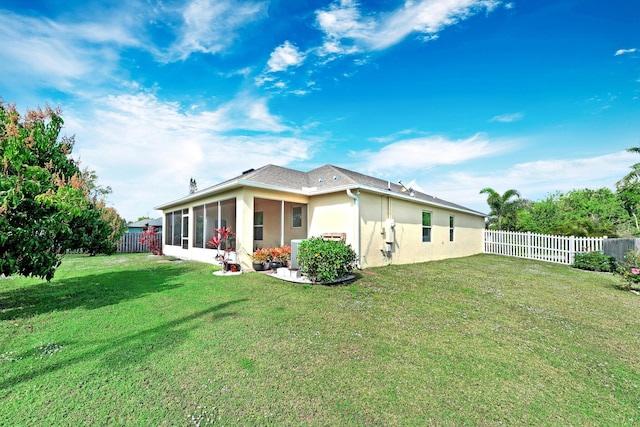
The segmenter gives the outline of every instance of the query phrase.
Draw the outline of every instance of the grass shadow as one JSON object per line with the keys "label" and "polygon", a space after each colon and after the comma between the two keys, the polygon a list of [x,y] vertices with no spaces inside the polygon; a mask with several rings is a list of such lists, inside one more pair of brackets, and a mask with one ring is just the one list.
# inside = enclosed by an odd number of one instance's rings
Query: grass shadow
{"label": "grass shadow", "polygon": [[314,285],[324,286],[329,287],[344,287],[349,286],[362,279],[362,275],[355,271],[348,275],[333,282],[326,282],[315,283]]}
{"label": "grass shadow", "polygon": [[161,292],[183,286],[173,281],[185,271],[186,267],[181,265],[168,267],[133,270],[125,270],[80,276],[45,282],[0,292],[0,320],[13,320],[30,317],[50,312],[70,310],[82,307],[89,309],[94,309],[142,297],[149,294]]}
{"label": "grass shadow", "polygon": [[[216,321],[238,314],[234,312],[228,312],[222,311],[231,306],[249,300],[244,298],[222,303],[152,328],[149,328],[115,340],[106,340],[101,342],[83,343],[91,348],[71,357],[63,358],[53,363],[48,363],[41,367],[10,376],[0,382],[0,391],[6,391],[19,384],[61,369],[68,369],[70,365],[91,360],[101,360],[107,366],[115,370],[122,366],[135,366],[155,352],[178,346],[189,338],[189,331],[198,328],[197,324],[184,327],[190,322],[211,315],[210,321]],[[16,356],[17,359],[35,357],[34,350]],[[59,347],[73,347],[77,342],[61,342]],[[35,350],[46,355],[47,348]]]}

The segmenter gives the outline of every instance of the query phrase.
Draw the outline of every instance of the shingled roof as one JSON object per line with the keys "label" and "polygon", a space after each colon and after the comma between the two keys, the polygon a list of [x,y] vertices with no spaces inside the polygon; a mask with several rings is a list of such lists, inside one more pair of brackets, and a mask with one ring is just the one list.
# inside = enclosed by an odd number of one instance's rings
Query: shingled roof
{"label": "shingled roof", "polygon": [[150,219],[145,219],[135,222],[128,223],[127,226],[129,228],[143,228],[152,226],[155,227],[162,227],[162,217],[158,217],[160,218]]}
{"label": "shingled roof", "polygon": [[307,172],[300,171],[275,165],[269,164],[257,169],[250,169],[235,177],[192,194],[174,202],[156,207],[156,209],[163,209],[179,203],[194,200],[204,195],[212,194],[220,190],[241,186],[257,186],[290,191],[296,193],[310,195],[327,193],[340,190],[361,188],[398,197],[409,197],[427,204],[435,205],[482,216],[486,215],[454,203],[443,200],[421,192],[415,191],[409,196],[404,186],[332,165],[325,165]]}

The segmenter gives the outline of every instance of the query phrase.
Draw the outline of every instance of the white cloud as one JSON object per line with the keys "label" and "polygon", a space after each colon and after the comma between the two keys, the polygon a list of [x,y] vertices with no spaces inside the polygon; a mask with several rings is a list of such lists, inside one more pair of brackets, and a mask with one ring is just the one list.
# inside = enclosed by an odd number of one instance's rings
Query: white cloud
{"label": "white cloud", "polygon": [[94,109],[85,115],[75,114],[68,120],[65,113],[65,134],[76,134],[75,157],[80,157],[82,164],[96,171],[101,185],[110,185],[114,191],[109,200],[128,221],[147,214],[154,215],[152,207],[188,194],[189,178],[194,177],[201,189],[240,174],[242,170],[270,163],[283,164],[308,159],[313,140],[296,137],[296,131],[282,124],[280,118],[271,114],[264,99],[243,96],[214,110],[198,112],[188,108],[184,110],[179,103],[165,102],[150,94],[110,96],[95,100]]}
{"label": "white cloud", "polygon": [[498,169],[486,174],[476,173],[475,174],[458,172],[449,173],[445,176],[422,176],[418,180],[430,193],[480,211],[487,211],[486,202],[486,195],[479,195],[481,188],[490,187],[501,193],[512,188],[518,190],[524,198],[537,201],[557,191],[565,192],[570,190],[587,188],[594,189],[605,187],[614,188],[617,181],[628,171],[630,166],[638,161],[637,154],[622,151],[589,158],[535,161],[516,164],[508,168]]}
{"label": "white cloud", "polygon": [[489,121],[496,122],[509,123],[514,122],[520,120],[524,117],[523,113],[517,112],[519,113],[504,114],[495,116]]}
{"label": "white cloud", "polygon": [[132,25],[128,18],[117,15],[103,21],[66,22],[23,16],[0,10],[0,39],[5,41],[0,52],[0,64],[12,64],[3,68],[3,79],[5,84],[12,85],[12,81],[21,82],[27,80],[35,82],[37,86],[65,91],[70,91],[78,81],[82,80],[86,85],[99,83],[107,79],[115,70],[119,57],[119,50],[123,47],[139,46],[140,44],[130,29]]}
{"label": "white cloud", "polygon": [[279,46],[271,53],[270,58],[267,63],[269,73],[270,72],[279,72],[284,71],[290,67],[298,66],[305,60],[305,55],[300,52],[297,47],[288,41],[285,41],[284,45]]}
{"label": "white cloud", "polygon": [[229,47],[238,36],[239,30],[247,24],[266,16],[266,2],[241,2],[234,0],[192,0],[185,8],[182,13],[183,21],[181,28],[179,29],[176,43],[169,48],[168,54],[164,59],[168,61],[184,60],[195,52],[215,54],[220,52]]}
{"label": "white cloud", "polygon": [[225,132],[239,129],[244,130],[277,133],[292,130],[282,123],[282,119],[271,114],[268,109],[266,98],[255,98],[245,95],[239,95],[237,98],[222,106],[215,111],[202,113],[202,118],[209,121],[213,127],[212,129],[219,132]]}
{"label": "white cloud", "polygon": [[609,185],[613,184],[624,175],[623,171],[632,163],[637,155],[625,152],[621,152],[590,158],[584,158],[564,160],[542,160],[517,164],[501,175],[511,185],[518,184],[525,187],[537,189],[551,183],[556,190],[588,187],[594,183],[609,180]]}
{"label": "white cloud", "polygon": [[434,39],[445,28],[453,25],[474,15],[483,10],[490,12],[502,3],[494,0],[439,0],[406,1],[403,6],[391,12],[380,14],[376,16],[362,16],[355,1],[351,0],[342,0],[332,4],[329,8],[317,11],[316,18],[318,26],[325,34],[325,40],[320,52],[325,55],[346,54],[367,51],[383,50],[402,41],[410,34],[416,32],[422,34],[424,40]]}
{"label": "white cloud", "polygon": [[[322,44],[303,53],[289,41],[278,47],[272,52],[264,72],[254,80],[257,87],[264,86],[275,79],[266,74],[286,70],[291,67],[301,65],[310,56],[316,56],[316,65],[324,65],[343,55],[363,54],[367,52],[384,50],[400,42],[416,32],[423,41],[436,39],[441,31],[484,10],[488,13],[503,3],[497,0],[436,0],[406,1],[403,6],[391,11],[368,14],[361,12],[359,3],[354,0],[337,0],[327,7],[316,11],[316,25],[324,34]],[[368,57],[354,61],[354,65],[363,65],[369,62]],[[281,85],[270,85],[271,89],[282,89]],[[343,77],[351,77],[351,73],[345,73]]]}
{"label": "white cloud", "polygon": [[637,49],[635,48],[632,48],[628,49],[620,49],[615,52],[614,56],[617,56],[625,54],[633,53],[637,52]]}
{"label": "white cloud", "polygon": [[[276,90],[281,93],[285,93],[289,82],[283,81],[274,74],[286,71],[290,68],[299,66],[306,60],[306,53],[301,52],[298,48],[289,41],[285,41],[282,45],[278,46],[271,54],[266,67],[261,74],[257,76],[254,80],[255,85],[259,87],[263,87]],[[300,96],[306,94],[308,91],[297,89],[287,92]]]}
{"label": "white cloud", "polygon": [[490,142],[486,135],[477,134],[467,139],[452,141],[440,136],[414,138],[397,141],[389,144],[374,152],[352,152],[352,157],[356,158],[363,168],[370,172],[383,174],[412,171],[423,170],[439,165],[450,165],[462,163],[471,160],[500,154],[511,149],[509,144],[497,142]]}
{"label": "white cloud", "polygon": [[218,72],[218,75],[228,78],[230,78],[236,76],[241,76],[245,78],[247,78],[252,72],[253,71],[251,67],[245,67],[240,69],[234,70],[227,72]]}
{"label": "white cloud", "polygon": [[357,3],[352,0],[343,0],[332,4],[328,9],[316,11],[316,16],[317,22],[320,28],[325,34],[325,41],[323,47],[324,52],[328,54],[347,54],[356,52],[360,49],[353,45],[347,46],[344,41],[351,41],[351,43],[367,39],[370,34],[374,33],[377,25],[375,20],[371,18],[363,18],[358,10]]}

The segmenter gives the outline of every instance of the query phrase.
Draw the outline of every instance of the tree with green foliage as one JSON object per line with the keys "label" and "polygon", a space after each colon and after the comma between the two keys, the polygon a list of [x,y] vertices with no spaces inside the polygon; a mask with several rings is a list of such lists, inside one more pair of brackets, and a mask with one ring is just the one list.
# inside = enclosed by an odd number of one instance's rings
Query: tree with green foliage
{"label": "tree with green foliage", "polygon": [[[640,235],[640,162],[631,166],[631,171],[617,182],[615,192],[605,187],[596,190],[588,189],[572,190],[565,193],[558,191],[537,202],[531,202],[521,199],[513,199],[518,192],[510,190],[502,196],[489,187],[480,192],[488,194],[488,203],[491,208],[490,226],[495,228],[546,234],[596,237],[600,236],[617,237],[630,237]],[[640,154],[640,147],[633,147],[626,151]]]}
{"label": "tree with green foliage", "polygon": [[[624,177],[616,183],[617,194],[620,201],[627,213],[633,218],[634,232],[633,234],[637,235],[640,234],[640,226],[638,217],[640,210],[640,163],[637,163],[631,166],[631,171]],[[628,152],[639,153],[640,155],[640,147],[634,147],[627,149]]]}
{"label": "tree with green foliage", "polygon": [[638,213],[640,210],[640,182],[633,182],[617,183],[617,196],[621,204],[633,221],[633,235],[640,235],[640,226],[638,217]]}
{"label": "tree with green foliage", "polygon": [[629,217],[620,203],[617,195],[608,188],[604,187],[597,190],[586,189],[572,190],[566,193],[556,192],[537,202],[532,202],[518,215],[518,231],[528,231],[541,234],[568,235],[588,237],[606,236],[613,237],[623,234],[629,223]]}
{"label": "tree with green foliage", "polygon": [[82,171],[81,174],[82,181],[84,182],[88,195],[89,199],[94,203],[106,200],[107,196],[112,193],[112,188],[109,186],[104,187],[97,183],[98,178],[96,172],[92,171],[85,167]]}
{"label": "tree with green foliage", "polygon": [[617,230],[619,225],[624,222],[627,216],[614,192],[605,187],[596,190],[588,189],[572,190],[559,197],[559,211],[560,215],[552,230],[552,234],[580,236],[582,237],[617,236]]}
{"label": "tree with green foliage", "polygon": [[515,230],[517,223],[517,212],[522,207],[524,202],[518,191],[514,189],[510,189],[506,191],[501,195],[492,188],[488,188],[481,189],[480,194],[487,194],[487,203],[490,209],[489,218],[487,224],[489,228],[494,228],[498,230]]}
{"label": "tree with green foliage", "polygon": [[70,226],[73,231],[73,236],[71,246],[72,249],[81,249],[90,255],[94,256],[100,254],[110,255],[116,252],[118,243],[126,230],[126,223],[124,219],[120,217],[114,208],[105,206],[104,201],[98,200],[89,211],[86,212],[82,217],[74,219],[71,223]]}
{"label": "tree with green foliage", "polygon": [[112,208],[107,208],[95,193],[95,173],[86,171],[84,176],[77,163],[71,156],[74,138],[58,137],[63,124],[60,108],[28,111],[23,117],[17,112],[14,105],[5,104],[0,98],[0,155],[3,173],[0,179],[0,273],[6,276],[16,274],[52,279],[64,253],[71,249],[80,249],[93,253],[112,253],[125,228],[124,222]]}
{"label": "tree with green foliage", "polygon": [[525,204],[522,209],[518,211],[516,231],[525,232],[529,232],[541,234],[550,234],[550,225],[558,215],[557,211],[558,207],[554,200],[558,193],[551,195],[547,195],[542,201],[531,201]]}

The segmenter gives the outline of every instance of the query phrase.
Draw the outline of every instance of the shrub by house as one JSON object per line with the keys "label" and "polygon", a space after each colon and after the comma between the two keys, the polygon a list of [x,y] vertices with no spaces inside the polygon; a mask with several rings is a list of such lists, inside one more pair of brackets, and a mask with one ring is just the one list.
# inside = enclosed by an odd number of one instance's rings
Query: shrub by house
{"label": "shrub by house", "polygon": [[314,283],[329,283],[334,282],[346,276],[352,272],[355,267],[356,254],[350,245],[346,245],[343,241],[339,241],[325,240],[319,237],[313,237],[309,239],[301,242],[298,249],[298,263],[303,273]]}

